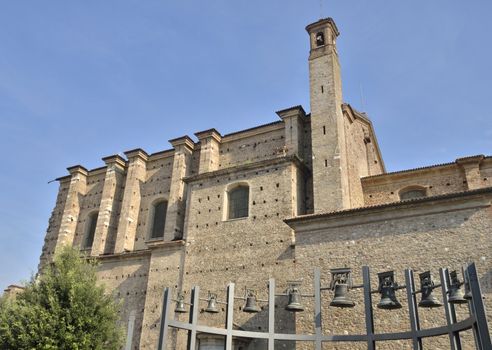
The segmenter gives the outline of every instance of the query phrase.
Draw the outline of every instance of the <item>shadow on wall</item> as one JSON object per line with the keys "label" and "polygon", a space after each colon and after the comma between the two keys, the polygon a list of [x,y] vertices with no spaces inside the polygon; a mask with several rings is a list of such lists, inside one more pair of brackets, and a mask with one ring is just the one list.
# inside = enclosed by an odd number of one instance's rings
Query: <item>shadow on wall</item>
{"label": "shadow on wall", "polygon": [[[275,298],[275,331],[278,333],[296,334],[296,317],[295,313],[284,310],[284,307],[287,302],[287,297],[280,296]],[[268,321],[269,305],[265,305],[260,312],[255,314],[245,322],[240,325],[241,328],[245,330],[259,332],[268,332]],[[247,349],[262,350],[266,350],[268,346],[268,342],[263,339],[252,339]],[[282,349],[291,350],[295,350],[295,344],[292,342],[282,342],[276,341],[274,346]]]}
{"label": "shadow on wall", "polygon": [[[111,292],[115,299],[121,300],[121,322],[126,332],[130,315],[134,310],[135,318],[133,328],[132,344],[139,344],[140,338],[140,330],[143,320],[143,312],[139,312],[144,308],[146,295],[145,288],[147,284],[148,272],[148,264],[143,259],[138,267],[134,265],[126,266],[120,266],[110,263],[105,266],[101,266],[100,272],[105,271],[111,272],[109,275],[111,280],[101,279],[107,285],[106,289]],[[135,270],[131,267],[136,267]],[[135,264],[133,259],[132,263]]]}
{"label": "shadow on wall", "polygon": [[277,260],[290,260],[295,259],[295,251],[293,247],[289,246],[277,257]]}

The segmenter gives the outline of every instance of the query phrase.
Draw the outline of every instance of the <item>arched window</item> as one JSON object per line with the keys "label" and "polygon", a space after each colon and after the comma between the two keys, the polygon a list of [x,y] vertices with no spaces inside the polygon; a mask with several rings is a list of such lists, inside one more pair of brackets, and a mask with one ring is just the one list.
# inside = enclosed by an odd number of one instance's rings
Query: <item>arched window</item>
{"label": "arched window", "polygon": [[322,32],[318,32],[315,37],[316,41],[316,46],[319,47],[325,45],[325,41],[324,34]]}
{"label": "arched window", "polygon": [[240,185],[228,191],[228,214],[227,219],[234,219],[239,218],[248,217],[249,213],[249,187],[246,185]]}
{"label": "arched window", "polygon": [[426,188],[422,187],[413,186],[413,187],[406,188],[401,190],[399,194],[400,200],[407,200],[421,198],[426,197],[427,195]]}
{"label": "arched window", "polygon": [[98,212],[94,212],[88,215],[86,226],[87,227],[86,232],[86,236],[84,244],[84,248],[91,248],[93,244],[98,216]]}
{"label": "arched window", "polygon": [[166,218],[167,206],[167,201],[161,201],[153,204],[153,213],[151,230],[150,235],[151,240],[155,238],[160,238],[164,236],[164,231]]}

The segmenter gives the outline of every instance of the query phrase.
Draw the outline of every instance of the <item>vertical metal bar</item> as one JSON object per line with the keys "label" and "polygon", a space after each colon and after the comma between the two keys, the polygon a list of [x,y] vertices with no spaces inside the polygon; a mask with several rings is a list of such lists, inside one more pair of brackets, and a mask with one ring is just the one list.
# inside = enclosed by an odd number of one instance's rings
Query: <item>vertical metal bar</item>
{"label": "vertical metal bar", "polygon": [[487,318],[484,304],[482,298],[480,285],[476,268],[475,264],[471,263],[466,270],[467,277],[470,289],[472,293],[472,303],[476,319],[479,338],[480,344],[480,350],[492,349],[492,345],[490,335],[488,331]]}
{"label": "vertical metal bar", "polygon": [[199,303],[199,286],[194,286],[191,292],[191,302],[190,311],[189,322],[191,326],[191,330],[188,333],[188,341],[187,350],[195,350],[196,348],[197,323],[198,319]]}
{"label": "vertical metal bar", "polygon": [[448,334],[450,341],[451,350],[461,350],[461,344],[460,340],[452,330],[451,327],[456,321],[456,317],[453,305],[449,303],[448,298],[448,294],[450,282],[449,273],[447,269],[440,268],[440,277],[442,289],[442,293],[447,324],[448,330]]}
{"label": "vertical metal bar", "polygon": [[157,350],[166,350],[166,345],[168,330],[168,326],[169,322],[168,317],[170,305],[171,298],[171,294],[172,288],[164,288],[163,299],[162,309],[161,316],[160,331],[158,345]]}
{"label": "vertical metal bar", "polygon": [[[481,345],[478,327],[478,323],[476,318],[475,316],[475,312],[473,304],[470,299],[467,305],[468,307],[470,317],[475,317],[475,321],[473,324],[472,329],[474,338],[475,346],[476,349],[482,349],[482,345]],[[468,287],[464,287],[466,292],[466,288],[469,288],[469,281],[467,269],[467,265],[463,265],[465,266],[462,266],[462,274],[464,281],[465,285],[468,284]]]}
{"label": "vertical metal bar", "polygon": [[275,281],[272,277],[269,280],[269,288],[268,307],[269,313],[268,317],[269,323],[268,329],[269,333],[268,342],[268,350],[274,350],[275,332]]}
{"label": "vertical metal bar", "polygon": [[321,306],[321,273],[319,268],[314,268],[314,282],[315,304],[314,316],[315,324],[315,350],[322,350],[322,344],[321,340],[322,334],[322,329]]}
{"label": "vertical metal bar", "polygon": [[362,266],[363,274],[363,285],[364,293],[365,315],[366,328],[367,340],[367,350],[375,350],[374,329],[374,324],[372,304],[371,287],[369,266]]}
{"label": "vertical metal bar", "polygon": [[407,295],[408,304],[410,321],[412,336],[413,350],[422,350],[422,341],[420,337],[418,337],[418,332],[420,329],[419,317],[418,312],[418,306],[415,293],[415,283],[414,278],[413,271],[408,268],[405,272],[405,276]]}
{"label": "vertical metal bar", "polygon": [[226,326],[226,345],[225,349],[228,350],[232,350],[232,340],[233,322],[234,300],[234,291],[235,287],[234,283],[230,283],[228,286],[227,291],[227,303]]}

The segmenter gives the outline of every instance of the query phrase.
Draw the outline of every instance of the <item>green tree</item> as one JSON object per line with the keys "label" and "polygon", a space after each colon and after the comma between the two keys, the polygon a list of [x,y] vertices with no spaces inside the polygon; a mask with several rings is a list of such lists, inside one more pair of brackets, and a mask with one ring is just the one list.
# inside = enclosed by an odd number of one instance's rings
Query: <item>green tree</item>
{"label": "green tree", "polygon": [[24,291],[15,297],[10,298],[5,296],[0,299],[0,349],[39,349],[43,350],[60,349],[80,350],[91,349],[121,349],[125,335],[119,322],[119,307],[112,297],[104,293],[104,288],[97,284],[95,260],[81,259],[78,251],[67,247],[55,256],[53,263],[47,267],[39,276],[28,283]]}

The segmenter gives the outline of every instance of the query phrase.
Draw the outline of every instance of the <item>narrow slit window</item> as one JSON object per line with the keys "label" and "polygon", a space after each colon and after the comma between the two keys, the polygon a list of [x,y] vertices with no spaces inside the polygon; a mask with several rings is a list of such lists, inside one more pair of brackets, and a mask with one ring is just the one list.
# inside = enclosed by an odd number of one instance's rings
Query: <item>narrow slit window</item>
{"label": "narrow slit window", "polygon": [[151,235],[150,239],[151,238],[159,238],[164,236],[164,230],[166,218],[167,207],[167,203],[166,201],[162,201],[155,204],[153,209],[154,211],[152,226]]}
{"label": "narrow slit window", "polygon": [[89,220],[86,238],[84,245],[85,248],[91,248],[93,244],[96,228],[98,216],[98,212],[91,214],[88,219]]}

